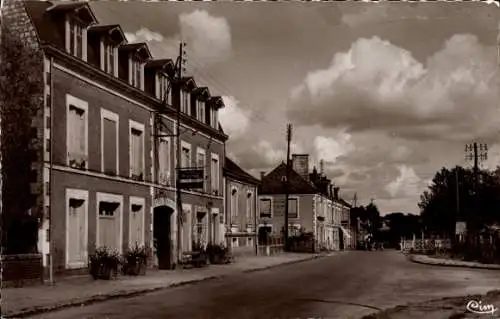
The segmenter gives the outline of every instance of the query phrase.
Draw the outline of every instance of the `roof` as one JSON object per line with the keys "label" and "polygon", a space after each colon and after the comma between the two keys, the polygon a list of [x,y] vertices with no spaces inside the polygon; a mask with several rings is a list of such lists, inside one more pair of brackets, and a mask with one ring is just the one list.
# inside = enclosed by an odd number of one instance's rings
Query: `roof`
{"label": "roof", "polygon": [[117,43],[118,44],[126,44],[127,40],[123,31],[120,25],[116,24],[112,24],[108,25],[97,25],[92,27],[88,29],[88,33],[90,34],[95,33],[102,34],[106,33],[110,35],[111,40]]}
{"label": "roof", "polygon": [[[283,179],[286,175],[286,165],[283,161],[282,163],[269,173],[262,178],[261,185],[260,194],[284,194],[284,188]],[[306,180],[301,176],[294,170],[290,168],[289,181],[289,194],[318,194],[321,192],[313,184]]]}
{"label": "roof", "polygon": [[260,181],[252,176],[246,172],[233,161],[227,157],[225,159],[223,171],[225,176],[232,178],[236,180],[240,181],[254,185],[256,185],[260,184]]}
{"label": "roof", "polygon": [[208,99],[210,100],[208,100],[211,105],[212,106],[218,109],[226,107],[225,106],[224,101],[221,96],[213,96]]}
{"label": "roof", "polygon": [[142,42],[140,43],[132,43],[124,44],[119,47],[119,51],[130,52],[128,51],[134,52],[134,51],[138,53],[139,54],[141,59],[147,60],[152,58],[152,55],[146,43]]}

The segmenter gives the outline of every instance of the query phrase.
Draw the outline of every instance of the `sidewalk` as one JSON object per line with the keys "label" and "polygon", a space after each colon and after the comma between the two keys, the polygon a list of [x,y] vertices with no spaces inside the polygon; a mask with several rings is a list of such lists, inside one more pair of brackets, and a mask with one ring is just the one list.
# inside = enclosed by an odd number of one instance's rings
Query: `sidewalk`
{"label": "sidewalk", "polygon": [[[382,311],[371,315],[365,316],[361,319],[419,319],[423,318],[428,319],[443,319],[447,318],[451,319],[466,318],[500,318],[500,290],[494,290],[485,295],[478,295],[462,297],[446,298],[420,303],[409,304],[388,309]],[[467,310],[467,304],[471,301],[481,302],[482,305],[491,305],[498,309],[493,315],[489,314],[479,314],[471,312]]]}
{"label": "sidewalk", "polygon": [[148,269],[146,276],[131,277],[127,276],[120,276],[115,280],[94,280],[88,276],[83,276],[59,281],[53,286],[38,286],[22,288],[7,288],[2,290],[2,315],[18,318],[39,313],[52,311],[66,307],[79,306],[112,299],[137,295],[186,284],[238,274],[271,268],[281,265],[295,263],[335,254],[306,254],[288,253],[272,256],[259,256],[239,257],[234,263],[226,265],[212,265],[204,268],[180,270],[158,270]]}
{"label": "sidewalk", "polygon": [[424,255],[410,255],[410,260],[414,262],[419,263],[431,265],[445,266],[452,267],[463,267],[483,269],[489,269],[500,270],[500,265],[492,264],[484,264],[476,262],[471,262],[455,260],[449,259],[435,258]]}

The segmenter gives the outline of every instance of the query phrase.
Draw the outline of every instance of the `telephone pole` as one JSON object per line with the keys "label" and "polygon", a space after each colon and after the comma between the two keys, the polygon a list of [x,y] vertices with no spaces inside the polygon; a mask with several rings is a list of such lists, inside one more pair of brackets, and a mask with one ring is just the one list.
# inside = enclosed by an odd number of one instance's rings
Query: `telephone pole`
{"label": "telephone pole", "polygon": [[474,231],[478,231],[480,226],[480,212],[479,207],[480,203],[479,198],[479,161],[487,160],[487,156],[488,148],[487,144],[479,144],[475,142],[465,145],[466,159],[474,161],[473,171],[474,185],[474,190],[475,212],[473,212],[473,219],[471,227],[466,227]]}
{"label": "telephone pole", "polygon": [[[182,205],[181,199],[182,201],[180,182],[181,156],[182,152],[181,147],[180,131],[181,109],[181,101],[178,102],[176,113],[176,130],[175,134],[176,140],[176,161],[177,165],[176,172],[176,191],[177,213],[177,261],[181,260],[181,246],[180,248],[181,240],[182,214],[183,214]],[[179,52],[177,72],[177,80],[180,90],[182,90],[182,74],[186,61],[185,57],[186,53],[184,49],[186,45],[181,41],[179,48]]]}
{"label": "telephone pole", "polygon": [[289,216],[288,217],[289,203],[289,189],[290,167],[290,151],[292,135],[292,124],[287,124],[287,132],[286,136],[287,142],[286,172],[285,189],[285,208],[284,225],[285,223],[284,230],[284,244],[285,252],[289,250],[288,240],[289,226],[288,228],[289,220],[288,222]]}

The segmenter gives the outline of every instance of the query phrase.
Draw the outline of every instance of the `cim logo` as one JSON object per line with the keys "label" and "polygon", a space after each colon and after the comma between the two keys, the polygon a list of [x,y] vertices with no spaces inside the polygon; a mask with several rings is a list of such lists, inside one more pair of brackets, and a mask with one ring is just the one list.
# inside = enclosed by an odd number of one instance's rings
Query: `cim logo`
{"label": "cim logo", "polygon": [[494,314],[494,313],[499,310],[492,304],[482,304],[482,301],[471,300],[467,303],[466,308],[467,310],[473,313],[480,314]]}

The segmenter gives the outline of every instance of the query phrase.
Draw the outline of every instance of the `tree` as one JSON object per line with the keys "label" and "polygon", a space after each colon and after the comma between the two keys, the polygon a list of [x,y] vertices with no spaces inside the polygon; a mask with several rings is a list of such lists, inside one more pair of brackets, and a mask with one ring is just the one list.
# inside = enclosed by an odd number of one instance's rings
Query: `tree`
{"label": "tree", "polygon": [[39,171],[32,171],[32,164],[41,161],[41,151],[39,133],[39,129],[32,127],[32,121],[43,109],[43,61],[38,51],[25,45],[19,34],[4,27],[10,23],[6,22],[2,27],[2,36],[0,48],[0,110],[2,135],[1,136],[2,168],[2,247],[5,254],[31,253],[36,251],[38,228],[38,212],[32,213],[29,209],[36,204],[37,196],[32,195],[31,182],[37,182]]}
{"label": "tree", "polygon": [[[420,201],[418,205],[421,210],[422,219],[424,224],[430,232],[454,238],[455,226],[456,221],[461,220],[470,223],[474,221],[479,222],[480,225],[487,223],[500,222],[500,217],[498,213],[500,208],[500,181],[499,177],[500,170],[492,171],[481,170],[479,173],[478,192],[478,198],[475,194],[473,172],[471,169],[466,169],[458,166],[452,169],[443,168],[435,174],[431,184],[428,189],[421,194]],[[457,188],[458,190],[458,210],[457,207]],[[458,176],[458,186],[457,183],[457,174]]]}

